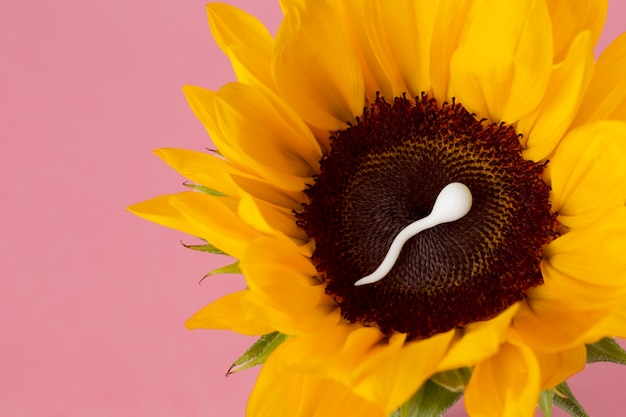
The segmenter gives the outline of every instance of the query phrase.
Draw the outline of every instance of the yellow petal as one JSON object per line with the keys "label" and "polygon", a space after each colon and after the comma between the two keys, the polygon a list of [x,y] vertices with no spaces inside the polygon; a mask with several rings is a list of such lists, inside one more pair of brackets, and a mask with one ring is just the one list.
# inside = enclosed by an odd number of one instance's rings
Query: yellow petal
{"label": "yellow petal", "polygon": [[594,343],[603,338],[610,337],[626,338],[626,302],[623,302],[614,309],[598,323],[594,327],[589,329],[581,338],[584,344],[589,344]]}
{"label": "yellow petal", "polygon": [[152,199],[129,206],[127,210],[138,216],[158,224],[178,230],[193,236],[200,237],[199,233],[192,222],[171,204],[172,195],[163,195]]}
{"label": "yellow petal", "polygon": [[559,62],[564,58],[568,51],[572,42],[580,32],[589,30],[592,35],[591,40],[594,45],[598,40],[602,31],[607,11],[608,4],[608,0],[547,0],[548,9],[550,13],[552,22],[552,32],[554,41],[554,62]]}
{"label": "yellow petal", "polygon": [[466,326],[460,339],[453,343],[446,355],[438,366],[438,371],[453,370],[461,367],[472,366],[484,359],[494,355],[498,351],[500,346],[504,340],[506,331],[510,324],[519,307],[519,303],[516,303],[493,319],[486,321],[472,323]]}
{"label": "yellow petal", "polygon": [[[251,243],[245,257],[241,259],[242,268],[249,269],[252,273],[257,266],[263,267],[267,266],[292,271],[292,277],[287,279],[277,274],[273,276],[268,276],[270,283],[278,284],[283,283],[290,285],[297,283],[301,285],[312,286],[319,285],[321,282],[316,279],[317,271],[313,265],[311,260],[300,254],[294,246],[284,242],[277,241],[273,239],[259,239]],[[251,281],[250,285],[255,286]]]}
{"label": "yellow petal", "polygon": [[[266,285],[255,288],[255,300],[261,305],[279,313],[281,313],[281,317],[288,316],[293,318],[300,317],[304,318],[306,321],[298,323],[299,328],[303,329],[310,327],[308,324],[314,317],[316,322],[329,315],[334,309],[334,307],[323,307],[322,305],[326,298],[323,288],[308,288],[302,285],[286,284],[282,283],[278,285]],[[255,273],[251,279],[257,282],[262,280],[269,275],[267,269]],[[291,331],[283,333],[297,334],[302,333],[299,331]],[[285,270],[275,270],[272,272],[285,272]],[[291,279],[293,276],[285,276],[286,279]],[[294,322],[297,320],[290,320],[289,323]],[[277,323],[277,328],[280,328]]]}
{"label": "yellow petal", "polygon": [[594,62],[593,45],[590,32],[586,31],[578,36],[573,43],[565,59],[553,67],[547,91],[539,106],[530,114],[519,121],[517,127],[517,132],[524,134],[526,149],[523,156],[528,160],[540,161],[546,158],[553,151],[574,118],[579,107],[591,76]]}
{"label": "yellow petal", "polygon": [[622,339],[626,338],[626,302],[623,302],[613,310],[611,314],[591,333],[588,343],[593,343],[605,337],[617,337]]}
{"label": "yellow petal", "polygon": [[287,341],[284,345],[286,354],[282,364],[285,369],[315,377],[332,379],[352,389],[355,394],[385,410],[387,414],[407,400],[435,370],[438,361],[445,353],[453,336],[454,330],[422,341],[405,343],[405,334],[396,334],[387,339],[377,328],[347,324],[333,327],[318,335],[294,338]]}
{"label": "yellow petal", "polygon": [[603,119],[626,120],[626,79],[624,75],[626,71],[626,32],[612,42],[605,50],[597,61],[592,79],[581,106],[578,116],[573,123],[577,125]]}
{"label": "yellow petal", "polygon": [[245,175],[232,174],[231,178],[240,190],[258,199],[277,206],[286,208],[290,210],[302,210],[302,202],[307,201],[306,196],[302,190],[293,192],[278,188],[272,184],[264,180]]}
{"label": "yellow petal", "polygon": [[430,90],[430,45],[435,14],[438,1],[418,2],[411,0],[396,0],[392,2],[384,0],[371,0],[364,3],[364,16],[369,40],[375,54],[384,72],[391,81],[394,97],[401,96],[405,92],[412,98]]}
{"label": "yellow petal", "polygon": [[494,123],[505,122],[511,124],[533,111],[542,99],[548,84],[552,62],[552,40],[550,19],[545,2],[541,0],[520,0],[513,2],[495,2],[484,5],[477,13],[466,34],[462,37],[457,50],[452,57],[450,77],[451,86],[459,102],[480,118],[484,117]]}
{"label": "yellow petal", "polygon": [[[353,390],[367,400],[382,407],[388,414],[408,400],[435,371],[439,362],[445,354],[455,331],[450,331],[422,340],[403,344],[404,338],[399,335],[392,336],[388,346],[377,347],[375,351],[367,355],[365,360],[357,369],[358,376]],[[394,338],[399,340],[398,347],[394,350]]]}
{"label": "yellow petal", "polygon": [[[297,373],[304,373],[322,378],[329,378],[346,383],[350,381],[353,364],[358,363],[362,357],[362,352],[366,352],[376,343],[382,342],[383,336],[373,328],[369,331],[363,331],[361,326],[341,323],[328,328],[322,333],[310,335],[310,334],[298,336],[290,339],[283,344],[286,353],[282,363],[284,369]],[[350,344],[347,340],[354,340],[356,335],[369,335],[369,338],[359,337],[360,344]],[[360,350],[350,351],[349,346],[355,345]],[[347,350],[348,354],[341,354]]]}
{"label": "yellow petal", "polygon": [[294,349],[290,349],[293,338],[282,344],[270,357],[262,369],[250,399],[246,415],[250,417],[283,417],[306,416],[327,417],[345,416],[358,417],[386,417],[384,411],[378,407],[353,394],[350,389],[338,382],[308,374],[290,372],[282,365],[289,360]]}
{"label": "yellow petal", "polygon": [[473,417],[530,417],[534,414],[540,391],[540,374],[538,362],[533,353],[527,346],[505,343],[496,355],[478,364],[474,370],[472,376],[465,393],[465,404],[469,414]]}
{"label": "yellow petal", "polygon": [[273,332],[274,330],[258,311],[255,305],[250,302],[249,297],[250,292],[247,290],[241,290],[227,295],[206,306],[199,311],[186,321],[186,327],[189,329],[216,329],[231,330],[242,334],[251,335],[261,335]]}
{"label": "yellow petal", "polygon": [[432,85],[433,96],[441,103],[450,101],[453,96],[448,92],[450,72],[450,63],[452,56],[456,49],[462,34],[467,29],[467,25],[474,19],[475,11],[483,5],[484,1],[466,0],[458,0],[453,2],[449,1],[440,2],[437,12],[434,24],[430,56],[431,66],[430,72]]}
{"label": "yellow petal", "polygon": [[379,93],[384,97],[394,98],[391,82],[380,63],[373,48],[367,33],[369,24],[365,21],[365,13],[364,0],[344,0],[338,4],[342,17],[347,29],[350,42],[354,45],[353,49],[359,61],[361,66],[365,89],[365,93],[369,102],[373,102],[376,98],[376,94]]}
{"label": "yellow petal", "polygon": [[237,201],[226,197],[216,197],[196,192],[175,194],[169,198],[173,207],[179,211],[192,225],[196,236],[204,238],[223,251],[240,260],[248,243],[254,239],[261,236],[261,233],[242,221],[232,209],[232,203]]}
{"label": "yellow petal", "polygon": [[614,121],[603,121],[582,126],[570,132],[560,145],[551,159],[552,195],[553,210],[559,213],[558,221],[569,227],[580,227],[588,224],[602,216],[609,210],[623,205],[626,201],[626,139],[626,123]]}
{"label": "yellow petal", "polygon": [[303,375],[282,372],[280,363],[281,353],[287,341],[277,348],[263,366],[249,400],[246,412],[246,417],[289,417],[307,415],[313,416],[315,406],[313,394],[319,386],[321,380]]}
{"label": "yellow petal", "polygon": [[235,196],[238,194],[238,188],[229,175],[237,174],[243,174],[239,170],[232,166],[228,161],[206,153],[181,149],[165,148],[156,150],[153,152],[186,178],[196,183],[228,195]]}
{"label": "yellow petal", "polygon": [[248,165],[271,182],[287,190],[298,191],[303,190],[305,182],[310,181],[310,177],[318,173],[319,161],[322,155],[320,147],[311,132],[300,118],[273,93],[239,83],[232,83],[220,88],[215,106],[218,124],[221,132],[241,154],[245,155]]}
{"label": "yellow petal", "polygon": [[626,299],[626,278],[607,280],[609,279],[588,281],[567,275],[558,271],[546,262],[541,262],[541,268],[545,284],[530,294],[530,300],[538,299],[549,299],[558,300],[570,309],[582,312],[592,310],[601,310],[610,309],[619,303]]}
{"label": "yellow petal", "polygon": [[273,40],[268,31],[258,19],[233,6],[221,3],[208,3],[207,9],[209,24],[215,41],[222,50],[230,59],[237,78],[241,82],[248,84],[267,87],[273,89],[274,85],[271,75],[271,60]]}
{"label": "yellow petal", "polygon": [[610,286],[621,287],[626,285],[626,231],[626,207],[621,207],[613,210],[598,220],[583,228],[574,229],[548,244],[544,249],[543,259],[557,271],[565,275],[573,277],[583,282],[588,282],[595,285],[602,285],[604,281]]}
{"label": "yellow petal", "polygon": [[541,375],[541,388],[542,390],[551,388],[561,383],[574,374],[580,371],[585,367],[586,359],[586,347],[582,344],[567,350],[553,353],[548,353],[534,352],[538,362]]}
{"label": "yellow petal", "polygon": [[284,242],[295,243],[299,245],[306,243],[308,239],[304,231],[297,226],[293,213],[288,210],[269,205],[253,198],[249,195],[243,194],[239,203],[238,214],[242,221],[264,234],[270,236],[275,237]]}
{"label": "yellow petal", "polygon": [[511,330],[521,340],[538,352],[552,353],[574,348],[579,345],[594,342],[604,337],[613,335],[615,329],[614,322],[610,320],[614,311],[608,309],[603,311],[592,310],[582,312],[569,309],[567,305],[555,300],[530,299],[520,305],[520,309],[513,321]]}
{"label": "yellow petal", "polygon": [[401,347],[405,339],[405,335],[397,335],[393,343],[375,327],[363,327],[359,325],[343,325],[341,334],[339,332],[339,340],[344,340],[340,347],[335,354],[326,361],[329,365],[326,371],[327,375],[351,387],[360,382],[362,373],[362,367],[365,362],[377,355],[389,354],[389,352],[397,352]]}
{"label": "yellow petal", "polygon": [[345,128],[347,122],[353,122],[356,116],[362,113],[364,104],[364,85],[358,59],[354,53],[337,10],[325,0],[318,0],[314,7],[308,4],[289,2],[286,8],[286,16],[278,32],[273,58],[273,76],[280,94],[287,102],[307,122],[321,129],[332,131]]}
{"label": "yellow petal", "polygon": [[340,416],[363,417],[385,417],[389,415],[381,408],[376,405],[364,400],[363,398],[353,393],[352,390],[339,383],[329,381],[325,381],[321,384],[324,388],[322,392],[315,397],[319,399],[317,403],[318,407],[314,415],[321,417],[335,417]]}
{"label": "yellow petal", "polygon": [[317,273],[310,260],[301,255],[294,246],[284,242],[267,239],[260,239],[251,243],[240,263],[241,269],[245,276],[255,301],[258,305],[263,307],[264,313],[275,328],[284,333],[291,334],[313,333],[326,326],[336,324],[339,318],[336,303],[325,292],[325,286],[314,278]]}
{"label": "yellow petal", "polygon": [[308,0],[279,0],[279,1],[283,14],[287,14],[290,9],[295,7],[304,8],[306,7],[306,4]]}
{"label": "yellow petal", "polygon": [[[431,65],[430,61],[432,52],[433,35],[436,16],[439,8],[443,1],[439,0],[431,0],[433,1],[415,2],[416,16],[416,23],[418,28],[418,44],[411,47],[418,49],[418,53],[421,58],[419,62],[420,70],[420,82],[418,86],[422,89],[415,92],[418,96],[423,92],[429,93],[432,88],[431,75],[430,69]],[[406,74],[404,78],[408,78]]]}
{"label": "yellow petal", "polygon": [[248,168],[248,162],[233,145],[228,136],[224,135],[219,125],[216,110],[216,104],[218,100],[217,93],[200,87],[190,86],[184,86],[183,91],[192,110],[198,119],[204,126],[210,136],[212,141],[219,151],[229,162],[245,171],[251,171]]}
{"label": "yellow petal", "polygon": [[[329,328],[337,325],[341,317],[339,309],[331,307],[319,308],[305,311],[292,311],[286,310],[282,303],[279,307],[273,300],[268,301],[267,295],[256,292],[252,296],[253,302],[259,305],[265,320],[274,328],[281,333],[286,334],[302,336],[307,335],[314,335],[324,333]],[[282,293],[278,292],[276,297],[288,296],[285,291]]]}

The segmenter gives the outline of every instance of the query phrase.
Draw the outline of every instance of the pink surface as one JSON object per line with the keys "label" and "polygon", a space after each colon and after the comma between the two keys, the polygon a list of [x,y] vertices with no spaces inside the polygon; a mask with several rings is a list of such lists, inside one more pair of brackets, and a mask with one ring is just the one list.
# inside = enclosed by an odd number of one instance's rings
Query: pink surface
{"label": "pink surface", "polygon": [[[227,367],[252,340],[229,332],[188,332],[183,327],[184,320],[204,304],[242,285],[241,279],[229,275],[210,279],[198,286],[199,279],[219,261],[181,247],[179,240],[192,241],[183,235],[135,218],[124,210],[127,205],[161,194],[181,190],[181,178],[149,152],[158,147],[205,148],[209,140],[189,109],[180,90],[183,83],[215,88],[234,78],[229,65],[211,39],[204,12],[204,1],[118,0],[103,2],[64,0],[35,2],[5,2],[0,15],[0,135],[4,160],[0,167],[3,195],[0,258],[0,417],[123,416],[242,416],[256,373],[252,371],[225,378]],[[571,383],[593,416],[614,417],[623,416],[626,368],[594,365]],[[277,0],[228,1],[257,15],[274,31],[281,17]],[[626,0],[612,0],[609,21],[602,45],[626,29]],[[465,413],[458,407],[448,415],[460,417]]]}

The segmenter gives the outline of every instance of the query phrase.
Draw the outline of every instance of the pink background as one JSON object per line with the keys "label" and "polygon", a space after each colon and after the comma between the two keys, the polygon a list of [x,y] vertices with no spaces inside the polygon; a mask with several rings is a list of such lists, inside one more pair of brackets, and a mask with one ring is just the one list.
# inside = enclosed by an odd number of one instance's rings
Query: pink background
{"label": "pink background", "polygon": [[[125,206],[163,193],[180,191],[182,179],[150,153],[156,147],[201,149],[209,145],[206,133],[188,108],[180,89],[183,84],[195,84],[214,89],[234,78],[229,64],[212,41],[206,22],[203,0],[114,0],[106,2],[77,0],[4,2],[0,16],[0,116],[2,203],[0,254],[0,416],[20,417],[175,416],[242,416],[256,374],[255,370],[224,378],[228,366],[253,340],[230,332],[184,330],[184,319],[208,302],[242,285],[240,277],[218,276],[197,285],[202,275],[224,261],[182,248],[178,240],[192,241],[181,234],[140,220],[125,211]],[[626,367],[594,365],[571,382],[592,416],[613,417],[623,416]],[[231,0],[235,4],[261,18],[274,32],[281,18],[277,0]],[[612,0],[608,25],[600,49],[626,28],[626,0]],[[457,407],[448,416],[463,417],[462,407]]]}

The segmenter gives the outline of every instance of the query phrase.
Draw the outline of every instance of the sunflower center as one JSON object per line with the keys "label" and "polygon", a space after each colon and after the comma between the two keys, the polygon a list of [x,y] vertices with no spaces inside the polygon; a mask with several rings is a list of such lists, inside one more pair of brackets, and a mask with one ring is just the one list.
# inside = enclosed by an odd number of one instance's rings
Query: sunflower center
{"label": "sunflower center", "polygon": [[[542,283],[540,267],[541,249],[554,235],[555,217],[549,207],[549,188],[540,177],[545,166],[523,159],[518,136],[512,126],[486,124],[477,120],[459,104],[441,106],[424,96],[414,102],[399,96],[392,105],[379,97],[355,124],[331,136],[331,149],[320,162],[320,174],[306,191],[309,201],[298,215],[300,225],[316,243],[313,259],[319,273],[327,282],[327,293],[334,295],[346,320],[377,326],[385,333],[404,332],[412,339],[425,337],[493,317],[514,303],[524,298],[530,289]],[[460,216],[430,224],[445,205],[464,204],[463,196],[441,203],[438,199],[454,184],[466,188],[470,206]],[[416,224],[429,225],[415,233],[405,232]]]}

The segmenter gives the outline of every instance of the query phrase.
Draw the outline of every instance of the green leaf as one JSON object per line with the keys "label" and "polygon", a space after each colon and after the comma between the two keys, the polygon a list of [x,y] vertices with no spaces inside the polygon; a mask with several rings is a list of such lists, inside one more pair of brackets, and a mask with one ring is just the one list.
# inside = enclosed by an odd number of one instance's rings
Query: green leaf
{"label": "green leaf", "polygon": [[587,363],[600,362],[609,362],[626,365],[626,351],[612,338],[605,338],[597,342],[586,346],[587,350]]}
{"label": "green leaf", "polygon": [[453,392],[434,382],[428,380],[410,400],[390,415],[390,417],[440,417],[457,402],[462,395],[462,392]]}
{"label": "green leaf", "polygon": [[191,183],[187,182],[184,182],[183,185],[187,187],[204,193],[209,195],[218,196],[226,196],[226,194],[220,192],[204,186]]}
{"label": "green leaf", "polygon": [[472,372],[470,368],[465,367],[454,370],[441,372],[436,374],[431,377],[431,380],[442,386],[450,391],[455,392],[463,392],[465,388],[469,382]]}
{"label": "green leaf", "polygon": [[227,376],[232,374],[264,363],[273,351],[289,337],[278,332],[274,332],[260,337],[243,355],[232,364],[227,373]]}
{"label": "green leaf", "polygon": [[207,244],[199,245],[188,245],[182,242],[181,243],[182,245],[189,249],[195,250],[198,251],[210,253],[212,254],[227,255],[227,254],[219,249],[213,245],[208,243]]}
{"label": "green leaf", "polygon": [[565,381],[554,388],[553,400],[555,404],[573,417],[589,417],[585,410],[581,405],[576,399]]}
{"label": "green leaf", "polygon": [[555,394],[552,389],[548,389],[541,392],[539,400],[539,406],[541,410],[544,417],[552,417],[553,398]]}

